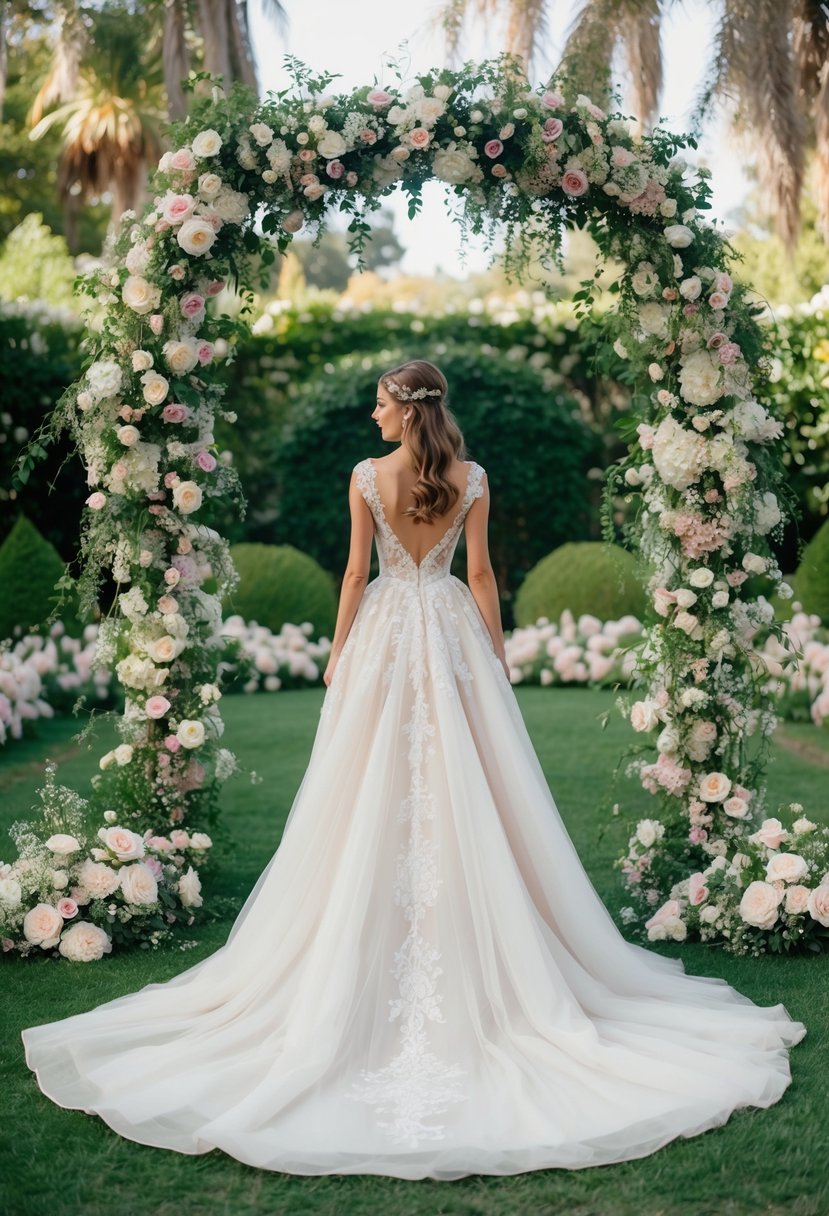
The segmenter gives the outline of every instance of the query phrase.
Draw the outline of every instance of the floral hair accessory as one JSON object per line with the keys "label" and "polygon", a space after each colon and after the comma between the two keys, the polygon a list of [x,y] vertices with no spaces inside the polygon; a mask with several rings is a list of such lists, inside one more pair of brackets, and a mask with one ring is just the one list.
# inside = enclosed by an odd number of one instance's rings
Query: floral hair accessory
{"label": "floral hair accessory", "polygon": [[439,388],[429,389],[422,387],[412,390],[406,386],[400,385],[393,381],[383,381],[385,387],[399,400],[404,401],[417,400],[429,397],[440,397],[443,393]]}

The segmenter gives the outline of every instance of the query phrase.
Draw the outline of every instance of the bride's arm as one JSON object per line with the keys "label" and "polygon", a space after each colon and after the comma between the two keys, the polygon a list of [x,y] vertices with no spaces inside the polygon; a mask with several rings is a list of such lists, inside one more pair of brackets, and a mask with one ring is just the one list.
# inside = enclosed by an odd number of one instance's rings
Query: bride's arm
{"label": "bride's arm", "polygon": [[509,671],[505,651],[505,645],[497,585],[489,554],[487,533],[490,497],[487,477],[485,473],[482,482],[483,494],[473,502],[466,516],[465,529],[467,560],[467,582],[488,629],[496,655],[500,658],[508,677]]}
{"label": "bride's arm", "polygon": [[370,510],[356,483],[356,476],[353,472],[349,488],[349,503],[351,515],[351,539],[348,559],[342,582],[336,623],[328,665],[323,677],[325,684],[329,684],[336,664],[354,620],[368,580],[373,532],[373,518]]}

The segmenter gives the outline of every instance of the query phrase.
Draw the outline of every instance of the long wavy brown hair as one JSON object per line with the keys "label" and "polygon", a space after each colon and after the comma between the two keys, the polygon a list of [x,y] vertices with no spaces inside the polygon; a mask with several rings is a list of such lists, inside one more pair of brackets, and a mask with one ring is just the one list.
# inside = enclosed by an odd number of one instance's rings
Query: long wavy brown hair
{"label": "long wavy brown hair", "polygon": [[459,498],[459,492],[447,475],[454,459],[466,459],[465,441],[455,418],[447,404],[448,388],[446,379],[438,367],[425,360],[412,360],[396,367],[380,376],[380,382],[393,397],[400,398],[394,391],[395,387],[415,393],[419,388],[440,394],[400,401],[411,413],[405,425],[403,443],[410,452],[418,477],[412,491],[414,505],[403,511],[417,522],[430,522],[446,513]]}

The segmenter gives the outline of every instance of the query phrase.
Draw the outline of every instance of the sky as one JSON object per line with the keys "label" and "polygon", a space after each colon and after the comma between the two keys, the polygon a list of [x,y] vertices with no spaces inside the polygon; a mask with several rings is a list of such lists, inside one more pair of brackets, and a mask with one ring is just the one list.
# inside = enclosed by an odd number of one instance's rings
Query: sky
{"label": "sky", "polygon": [[[251,35],[263,93],[287,87],[289,81],[281,64],[287,50],[317,70],[341,73],[331,91],[349,91],[367,83],[394,80],[383,66],[389,57],[411,62],[409,75],[448,63],[444,37],[436,19],[440,6],[435,0],[415,6],[407,0],[283,0],[288,16],[288,29],[281,32],[267,16],[263,0],[251,7]],[[435,181],[425,186],[423,211],[413,222],[407,219],[405,198],[397,191],[385,204],[394,214],[396,231],[406,251],[401,268],[405,273],[430,275],[439,270],[458,278],[487,268],[492,258],[479,241],[467,241],[462,261],[457,227],[447,214],[443,200],[445,188]],[[680,133],[688,129],[690,112],[705,64],[713,27],[711,0],[689,0],[674,8],[663,33],[664,86],[660,108],[663,126]],[[728,224],[730,212],[742,201],[749,183],[741,171],[739,155],[725,137],[721,116],[714,114],[696,156],[712,170],[712,215]],[[553,68],[582,0],[550,0],[547,62],[536,63],[532,76],[542,82]],[[466,38],[462,45],[462,59],[479,59],[496,55],[503,46],[502,27],[482,28],[479,20],[477,34]]]}

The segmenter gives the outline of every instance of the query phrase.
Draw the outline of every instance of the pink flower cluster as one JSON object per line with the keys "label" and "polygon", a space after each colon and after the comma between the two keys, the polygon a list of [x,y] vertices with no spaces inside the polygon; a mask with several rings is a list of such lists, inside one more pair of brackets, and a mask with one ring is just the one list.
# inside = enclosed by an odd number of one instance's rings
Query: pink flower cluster
{"label": "pink flower cluster", "polygon": [[673,521],[673,530],[680,542],[683,553],[688,557],[696,559],[720,549],[730,533],[727,526],[721,519],[705,520],[696,512],[678,512]]}
{"label": "pink flower cluster", "polygon": [[640,777],[643,787],[652,794],[658,794],[661,788],[671,795],[680,796],[692,778],[692,771],[677,764],[675,760],[666,753],[661,753],[655,763],[643,767],[640,773]]}

